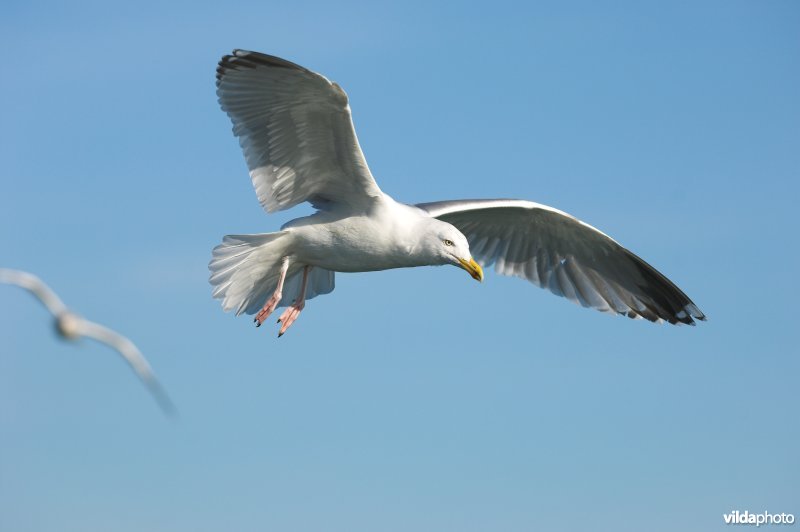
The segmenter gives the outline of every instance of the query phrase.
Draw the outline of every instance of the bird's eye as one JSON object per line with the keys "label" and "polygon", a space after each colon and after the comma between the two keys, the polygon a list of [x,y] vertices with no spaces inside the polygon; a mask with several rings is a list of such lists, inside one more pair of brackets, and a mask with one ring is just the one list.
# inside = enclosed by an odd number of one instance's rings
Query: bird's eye
{"label": "bird's eye", "polygon": [[453,241],[452,241],[448,239],[444,239],[443,242],[445,246],[452,246],[454,245]]}

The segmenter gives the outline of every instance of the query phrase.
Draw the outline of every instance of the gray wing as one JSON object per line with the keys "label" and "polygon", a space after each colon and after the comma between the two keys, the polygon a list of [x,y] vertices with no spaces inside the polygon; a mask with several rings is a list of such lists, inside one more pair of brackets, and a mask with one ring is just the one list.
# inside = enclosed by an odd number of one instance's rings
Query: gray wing
{"label": "gray wing", "polygon": [[356,137],[346,93],[336,84],[322,76],[283,59],[255,52],[236,50],[220,60],[217,70],[217,93],[221,107],[233,121],[233,133],[239,138],[259,201],[268,212],[286,209],[305,201],[321,206],[331,201],[356,207],[382,194],[370,172]]}
{"label": "gray wing", "polygon": [[27,272],[10,269],[0,268],[0,283],[13,284],[25,289],[41,301],[54,316],[58,316],[67,311],[67,308],[58,296],[40,279],[36,276]]}
{"label": "gray wing", "polygon": [[85,337],[90,338],[107,345],[118,351],[149,390],[159,405],[166,414],[172,417],[176,416],[176,409],[164,389],[159,382],[146,359],[132,341],[118,333],[99,324],[81,318],[78,327],[77,333]]}
{"label": "gray wing", "polygon": [[429,203],[416,205],[432,216],[455,226],[466,236],[475,259],[484,266],[494,265],[498,273],[522,278],[583,306],[636,318],[694,325],[694,319],[705,320],[705,316],[691,300],[672,282],[640,258],[597,229],[561,211],[537,203],[520,200],[460,200]]}

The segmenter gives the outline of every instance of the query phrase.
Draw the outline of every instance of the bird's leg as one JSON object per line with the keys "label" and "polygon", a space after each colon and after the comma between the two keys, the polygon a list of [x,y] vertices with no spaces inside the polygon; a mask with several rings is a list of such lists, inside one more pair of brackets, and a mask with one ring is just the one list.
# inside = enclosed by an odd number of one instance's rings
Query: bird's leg
{"label": "bird's leg", "polygon": [[260,327],[261,325],[277,307],[282,297],[282,291],[289,266],[289,257],[284,257],[281,264],[280,274],[276,290],[266,303],[262,309],[258,312],[254,318],[254,322],[256,323],[256,327]]}
{"label": "bird's leg", "polygon": [[295,302],[286,309],[278,320],[278,323],[282,323],[278,336],[282,336],[286,331],[295,321],[305,306],[305,298],[308,279],[308,275],[312,267],[307,265],[304,268],[302,281],[299,295]]}

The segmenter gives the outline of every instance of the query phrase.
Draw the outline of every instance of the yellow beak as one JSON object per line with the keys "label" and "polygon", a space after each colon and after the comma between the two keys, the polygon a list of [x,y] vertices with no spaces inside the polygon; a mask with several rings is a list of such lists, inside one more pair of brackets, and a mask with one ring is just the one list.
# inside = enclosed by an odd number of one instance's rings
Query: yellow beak
{"label": "yellow beak", "polygon": [[472,257],[469,261],[459,258],[459,262],[462,268],[468,272],[472,277],[474,279],[482,283],[484,277],[482,268]]}

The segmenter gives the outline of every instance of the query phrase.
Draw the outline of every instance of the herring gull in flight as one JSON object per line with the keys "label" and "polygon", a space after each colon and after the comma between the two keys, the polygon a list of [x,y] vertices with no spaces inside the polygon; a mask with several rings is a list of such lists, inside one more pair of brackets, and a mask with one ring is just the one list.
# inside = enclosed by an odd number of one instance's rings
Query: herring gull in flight
{"label": "herring gull in flight", "polygon": [[266,212],[280,211],[308,201],[316,210],[314,214],[287,222],[278,232],[248,235],[228,235],[214,250],[209,266],[214,298],[221,299],[224,311],[253,314],[257,327],[278,307],[287,306],[279,319],[279,337],[294,323],[308,299],[333,291],[335,272],[363,272],[396,268],[451,264],[464,269],[476,280],[483,281],[483,268],[493,265],[498,274],[520,277],[585,307],[651,321],[690,324],[706,315],[672,282],[646,262],[597,229],[560,210],[529,201],[503,199],[446,201],[409,205],[396,201],[380,190],[369,169],[356,137],[347,95],[337,83],[289,61],[256,52],[237,50],[221,59],[216,70],[217,93],[220,105],[233,122],[233,134],[238,137],[258,199]]}
{"label": "herring gull in flight", "polygon": [[12,284],[27,290],[42,303],[55,318],[55,328],[58,335],[67,340],[75,340],[85,337],[107,345],[118,352],[134,371],[148,389],[164,412],[171,417],[176,414],[175,407],[158,381],[148,362],[131,340],[110,329],[82,317],[67,308],[55,292],[35,275],[23,271],[0,268],[0,283]]}

